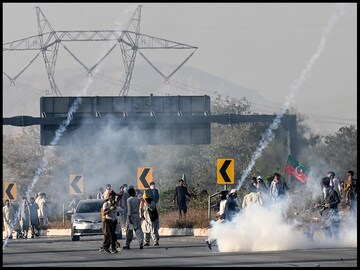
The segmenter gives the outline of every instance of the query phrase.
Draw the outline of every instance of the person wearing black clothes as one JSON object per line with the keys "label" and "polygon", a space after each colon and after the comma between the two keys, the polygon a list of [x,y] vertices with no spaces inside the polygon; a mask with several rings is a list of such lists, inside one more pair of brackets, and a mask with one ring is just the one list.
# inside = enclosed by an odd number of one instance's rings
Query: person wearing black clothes
{"label": "person wearing black clothes", "polygon": [[150,185],[150,189],[145,190],[145,194],[146,192],[148,196],[153,199],[153,203],[154,202],[156,206],[159,200],[159,192],[157,188],[155,188],[155,182],[152,182],[148,185]]}
{"label": "person wearing black clothes", "polygon": [[254,175],[251,180],[251,182],[248,189],[250,193],[253,192],[258,192],[257,183],[257,179]]}
{"label": "person wearing black clothes", "polygon": [[183,218],[182,217],[186,218],[187,208],[187,200],[186,196],[189,196],[187,197],[191,198],[191,194],[188,192],[187,188],[184,184],[184,180],[180,179],[179,181],[179,185],[175,188],[175,191],[173,199],[173,203],[175,203],[176,204],[179,215],[179,218]]}
{"label": "person wearing black clothes", "polygon": [[323,198],[320,204],[319,203],[314,206],[317,208],[322,208],[319,212],[321,216],[322,229],[324,230],[325,237],[329,239],[333,239],[338,240],[339,238],[339,234],[340,220],[339,216],[338,205],[340,202],[340,197],[336,190],[330,186],[330,178],[325,176],[322,180],[323,192]]}
{"label": "person wearing black clothes", "polygon": [[236,214],[239,210],[238,204],[237,201],[237,190],[233,188],[227,196],[227,198],[225,206],[224,217],[227,221],[231,221],[232,219]]}
{"label": "person wearing black clothes", "polygon": [[30,201],[29,207],[30,213],[30,222],[31,238],[38,237],[39,237],[39,221],[37,212],[38,212],[39,207],[35,201],[35,198],[31,196]]}

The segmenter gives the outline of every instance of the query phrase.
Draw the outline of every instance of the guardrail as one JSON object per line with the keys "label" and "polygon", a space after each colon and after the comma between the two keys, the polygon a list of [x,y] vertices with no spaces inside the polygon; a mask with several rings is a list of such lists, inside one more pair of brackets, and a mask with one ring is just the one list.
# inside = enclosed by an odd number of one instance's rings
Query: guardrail
{"label": "guardrail", "polygon": [[225,190],[227,190],[226,185],[225,186],[224,190],[217,192],[213,194],[210,194],[208,198],[208,219],[211,220],[211,209],[212,209],[217,206],[215,205],[217,204],[211,205],[211,198],[212,198],[220,194]]}

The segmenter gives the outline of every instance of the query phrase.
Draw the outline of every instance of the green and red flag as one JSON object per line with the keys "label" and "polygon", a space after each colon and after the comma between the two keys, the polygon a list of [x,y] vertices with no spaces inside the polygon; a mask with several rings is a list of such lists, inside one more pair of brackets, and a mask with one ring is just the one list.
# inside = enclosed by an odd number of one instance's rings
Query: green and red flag
{"label": "green and red flag", "polygon": [[310,168],[302,165],[293,157],[290,155],[288,155],[287,164],[285,165],[284,172],[294,177],[303,183],[306,183],[310,170]]}

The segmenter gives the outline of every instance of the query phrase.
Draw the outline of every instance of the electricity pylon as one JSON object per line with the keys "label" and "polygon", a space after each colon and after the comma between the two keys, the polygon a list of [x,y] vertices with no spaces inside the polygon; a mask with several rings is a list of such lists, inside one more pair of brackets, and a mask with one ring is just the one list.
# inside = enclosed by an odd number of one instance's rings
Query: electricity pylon
{"label": "electricity pylon", "polygon": [[[57,96],[61,96],[61,93],[56,84],[54,77],[55,67],[60,43],[86,70],[90,76],[92,70],[105,59],[116,46],[118,43],[121,50],[122,56],[124,62],[126,77],[123,85],[118,94],[126,97],[129,91],[132,74],[135,63],[137,52],[167,81],[194,53],[199,48],[193,46],[140,33],[141,9],[141,4],[135,11],[125,30],[106,30],[66,31],[55,31],[38,6],[36,7],[38,30],[38,35],[6,43],[3,44],[3,51],[30,50],[37,50],[42,53],[48,78],[52,92]],[[63,44],[70,41],[111,41],[115,42],[111,48],[96,64],[89,68],[84,64]],[[191,51],[190,55],[184,60],[168,75],[163,74],[141,51],[143,49],[186,49]],[[13,84],[16,78],[36,59],[37,55],[18,75],[12,78],[4,72],[3,73]],[[132,32],[128,29],[134,29]]]}

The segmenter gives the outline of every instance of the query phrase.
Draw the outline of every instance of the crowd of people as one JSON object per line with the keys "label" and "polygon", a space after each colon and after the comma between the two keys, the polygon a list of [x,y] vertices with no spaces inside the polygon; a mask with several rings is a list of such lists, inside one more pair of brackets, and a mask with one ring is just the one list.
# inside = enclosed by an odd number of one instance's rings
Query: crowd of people
{"label": "crowd of people", "polygon": [[[149,246],[152,239],[153,246],[159,246],[159,214],[157,208],[157,204],[160,198],[158,189],[155,186],[155,182],[151,182],[148,189],[143,192],[135,189],[131,184],[128,188],[127,183],[119,187],[119,192],[115,192],[112,188],[110,184],[106,184],[106,189],[100,188],[96,198],[101,199],[105,199],[101,210],[103,221],[103,240],[99,251],[112,254],[117,253],[119,249],[129,250],[135,234],[140,250],[145,246]],[[125,228],[125,244],[122,248],[117,239],[115,231],[119,223],[120,228]]]}
{"label": "crowd of people", "polygon": [[29,238],[29,230],[30,232],[30,238],[39,237],[40,235],[40,230],[46,230],[48,225],[48,206],[49,200],[44,192],[39,192],[33,197],[29,199],[25,196],[22,197],[22,201],[17,205],[14,204],[8,199],[5,200],[5,204],[3,207],[3,223],[5,231],[5,239],[13,239],[13,232],[17,233],[16,234],[16,238]]}
{"label": "crowd of people", "polygon": [[[159,242],[160,238],[159,231],[160,226],[158,209],[157,205],[160,198],[159,191],[155,186],[155,182],[151,182],[148,189],[142,191],[133,187],[135,186],[125,184],[121,185],[118,192],[113,191],[111,184],[107,184],[105,188],[100,187],[96,196],[97,199],[105,199],[101,211],[103,219],[103,240],[99,250],[108,253],[117,253],[120,249],[129,250],[135,234],[140,250],[145,246],[150,246],[151,242],[153,246],[159,246]],[[180,179],[178,185],[175,189],[173,196],[173,202],[177,208],[179,218],[186,218],[187,208],[187,198],[192,198],[183,179]],[[117,225],[121,228],[125,229],[125,243],[123,248],[117,240],[115,232]]]}
{"label": "crowd of people", "polygon": [[[314,207],[319,209],[321,229],[327,239],[339,239],[340,223],[340,219],[338,206],[344,198],[349,210],[350,216],[356,217],[357,209],[357,190],[356,179],[354,179],[354,171],[351,170],[347,172],[348,177],[344,182],[335,177],[334,171],[328,171],[326,176],[321,179],[320,185],[322,189],[319,193],[318,200]],[[285,198],[289,192],[287,185],[282,176],[278,173],[274,173],[269,187],[265,182],[262,176],[252,177],[248,187],[248,193],[243,197],[242,208],[243,209],[252,203],[256,203],[260,205],[267,205],[273,202],[278,202]],[[218,204],[219,210],[216,214],[217,222],[222,222],[231,221],[236,213],[240,211],[241,209],[238,205],[239,200],[236,200],[237,190],[233,189],[229,192],[225,190],[221,192]],[[215,240],[210,238],[205,241],[210,250]]]}
{"label": "crowd of people", "polygon": [[[154,246],[159,246],[159,229],[160,225],[157,205],[160,198],[159,191],[155,186],[155,182],[151,182],[148,189],[142,191],[126,184],[121,185],[116,193],[108,183],[105,188],[100,187],[95,197],[104,201],[101,211],[103,224],[103,239],[100,250],[109,253],[117,253],[121,246],[117,240],[116,231],[117,226],[126,231],[125,244],[122,249],[129,249],[135,233],[140,250],[145,246],[149,246],[151,241]],[[326,176],[321,179],[321,190],[318,202],[313,206],[320,209],[322,228],[326,237],[339,239],[340,220],[338,206],[343,199],[350,210],[350,215],[355,216],[357,212],[357,192],[356,179],[354,179],[354,172],[350,170],[346,181],[340,181],[333,171],[329,171]],[[245,208],[251,203],[266,205],[271,202],[279,202],[288,195],[288,188],[282,176],[278,173],[274,173],[269,186],[262,176],[252,177],[248,188],[248,192],[243,198],[241,206],[237,197],[239,190],[233,189],[229,191],[225,190],[220,193],[218,205],[219,210],[216,214],[217,222],[224,222],[231,221],[238,211]],[[16,238],[27,238],[30,231],[30,238],[39,237],[41,229],[46,229],[48,224],[48,205],[49,200],[44,192],[39,192],[35,197],[31,197],[29,201],[25,195],[16,210],[8,199],[3,207],[3,222],[5,230],[5,238],[12,239],[13,230],[17,233]],[[192,197],[187,188],[183,179],[180,179],[173,195],[173,202],[177,208],[179,218],[186,218],[187,210],[187,199]],[[75,208],[80,199],[76,196],[69,206]],[[212,239],[205,241],[211,250]]]}

